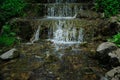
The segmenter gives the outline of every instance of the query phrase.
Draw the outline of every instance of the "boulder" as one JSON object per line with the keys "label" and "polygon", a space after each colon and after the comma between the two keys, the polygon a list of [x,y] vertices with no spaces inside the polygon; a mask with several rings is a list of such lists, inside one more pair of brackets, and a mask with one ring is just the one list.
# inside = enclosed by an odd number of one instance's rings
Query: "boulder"
{"label": "boulder", "polygon": [[120,63],[120,48],[117,49],[113,51],[108,54],[111,58],[117,58],[119,61]]}
{"label": "boulder", "polygon": [[97,52],[96,56],[100,63],[104,65],[108,65],[109,69],[110,68],[114,66],[115,68],[115,66],[119,66],[120,64],[120,53],[119,55],[120,51],[120,47],[119,49],[114,43],[109,42],[105,42],[101,44],[100,44],[97,49],[96,52]]}
{"label": "boulder", "polygon": [[6,52],[1,55],[0,54],[0,59],[5,60],[7,60],[15,58],[19,56],[19,54],[15,48],[12,49]]}
{"label": "boulder", "polygon": [[118,67],[117,67],[107,72],[105,75],[109,80],[120,80],[120,66]]}
{"label": "boulder", "polygon": [[105,42],[101,44],[100,44],[97,49],[97,52],[101,53],[106,50],[108,49],[112,49],[113,47],[113,49],[118,47],[113,43],[109,42]]}
{"label": "boulder", "polygon": [[[94,29],[94,37],[98,37],[101,36],[103,40],[104,39],[104,41],[106,40],[107,37],[110,37],[117,34],[118,32],[120,32],[120,22],[110,22],[108,19],[105,19],[103,20],[103,19],[101,21],[99,21],[99,23],[96,28]],[[96,19],[97,20],[97,19]],[[101,27],[102,26],[102,27]],[[105,39],[104,38],[105,38]]]}

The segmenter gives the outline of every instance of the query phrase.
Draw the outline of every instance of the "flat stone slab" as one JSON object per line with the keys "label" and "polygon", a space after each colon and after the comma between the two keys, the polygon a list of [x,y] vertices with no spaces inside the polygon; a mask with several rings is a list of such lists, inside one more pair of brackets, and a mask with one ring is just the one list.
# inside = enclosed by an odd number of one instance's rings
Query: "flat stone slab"
{"label": "flat stone slab", "polygon": [[1,55],[0,56],[1,59],[4,60],[15,58],[17,56],[14,56],[18,53],[15,53],[16,49],[14,48],[6,52]]}

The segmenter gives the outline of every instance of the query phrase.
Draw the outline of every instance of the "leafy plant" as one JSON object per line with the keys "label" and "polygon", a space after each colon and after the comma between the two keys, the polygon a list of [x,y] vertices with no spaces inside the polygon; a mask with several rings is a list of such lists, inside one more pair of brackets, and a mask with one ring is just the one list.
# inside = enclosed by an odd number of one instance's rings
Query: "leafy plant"
{"label": "leafy plant", "polygon": [[105,13],[105,17],[108,17],[118,14],[120,9],[120,0],[95,0],[96,5],[95,6],[95,7],[97,11]]}
{"label": "leafy plant", "polygon": [[118,46],[120,47],[120,33],[119,33],[115,35],[110,39],[108,39],[108,41],[113,42]]}
{"label": "leafy plant", "polygon": [[15,37],[13,36],[17,35],[13,32],[12,33],[11,26],[7,24],[3,26],[3,28],[2,35],[9,36]]}
{"label": "leafy plant", "polygon": [[[2,29],[0,36],[0,46],[10,46],[14,44],[16,40],[16,33],[12,30],[14,29],[10,29],[12,28],[10,25],[6,24],[5,23],[12,18],[20,16],[23,16],[24,14],[24,10],[26,6],[26,2],[23,0],[0,0],[0,28],[1,26],[0,31]],[[3,25],[5,26],[2,26]]]}
{"label": "leafy plant", "polygon": [[23,0],[5,0],[1,3],[0,7],[0,11],[3,13],[0,13],[0,19],[5,21],[5,20],[17,15],[23,15],[23,11],[26,5],[25,1]]}
{"label": "leafy plant", "polygon": [[7,24],[3,26],[2,35],[1,33],[0,40],[0,45],[3,46],[10,46],[14,44],[16,40],[15,36],[17,35],[13,32],[12,33],[11,26]]}
{"label": "leafy plant", "polygon": [[10,46],[14,44],[16,40],[15,37],[2,36],[0,38],[0,45],[3,46]]}

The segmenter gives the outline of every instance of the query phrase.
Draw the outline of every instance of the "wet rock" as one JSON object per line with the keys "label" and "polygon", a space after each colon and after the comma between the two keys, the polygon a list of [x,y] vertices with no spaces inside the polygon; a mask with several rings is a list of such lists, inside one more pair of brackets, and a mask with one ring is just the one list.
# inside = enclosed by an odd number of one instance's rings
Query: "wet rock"
{"label": "wet rock", "polygon": [[25,71],[23,72],[14,72],[6,73],[8,74],[4,75],[4,79],[2,80],[28,80],[30,76],[30,74],[33,72],[27,71],[28,72]]}
{"label": "wet rock", "polygon": [[120,65],[120,56],[119,52],[120,54],[120,49],[118,48],[117,47],[114,43],[109,42],[105,42],[101,44],[100,44],[97,49],[97,51],[96,49],[97,53],[96,56],[100,63],[106,65],[110,66],[108,67],[116,66]]}
{"label": "wet rock", "polygon": [[47,54],[45,58],[45,62],[47,63],[51,63],[56,62],[59,60],[55,55],[51,54]]}
{"label": "wet rock", "polygon": [[30,20],[22,19],[22,20],[18,18],[14,18],[16,19],[11,20],[10,24],[12,25],[10,26],[14,26],[13,30],[16,34],[17,32],[18,37],[21,41],[25,41],[28,42],[33,35],[32,35],[34,32],[34,26],[31,25],[33,24],[32,19],[30,23]]}
{"label": "wet rock", "polygon": [[118,67],[117,67],[109,71],[105,74],[106,76],[106,78],[107,76],[109,80],[120,80],[120,66]]}
{"label": "wet rock", "polygon": [[6,52],[1,55],[0,54],[0,59],[5,60],[11,59],[15,58],[19,56],[19,54],[15,48],[12,49]]}
{"label": "wet rock", "polygon": [[29,79],[27,80],[56,80],[57,76],[51,71],[49,71],[44,68],[40,68],[35,70],[34,70]]}
{"label": "wet rock", "polygon": [[119,16],[120,18],[120,14],[118,14],[118,15],[110,17],[110,22],[118,22],[119,25],[120,20]]}
{"label": "wet rock", "polygon": [[115,30],[113,31],[109,31],[113,34],[114,32],[114,35],[118,33],[119,31],[120,33],[120,14],[118,14],[118,15],[110,17],[109,19],[110,25],[109,25],[111,29],[111,30]]}
{"label": "wet rock", "polygon": [[117,48],[115,44],[110,42],[105,42],[101,44],[100,44],[97,49],[97,52],[101,53],[107,49],[112,49],[113,47],[113,49],[116,48]]}
{"label": "wet rock", "polygon": [[[109,20],[110,19],[100,19],[103,21],[99,21],[99,23],[95,29],[94,32],[94,37],[96,37],[100,38],[100,39],[105,41],[106,40],[106,36],[109,37],[110,37],[118,33],[119,31],[120,33],[120,26],[118,22],[114,22]],[[99,37],[100,36],[102,37]],[[104,38],[105,38],[105,39],[104,40]]]}
{"label": "wet rock", "polygon": [[111,35],[112,36],[118,33],[119,31],[120,33],[120,24],[117,22],[109,22],[109,25],[106,29],[107,32],[108,30],[107,35]]}
{"label": "wet rock", "polygon": [[118,50],[113,51],[108,54],[111,58],[117,58],[119,61],[120,63],[120,53],[119,55],[120,51],[120,48],[116,49]]}
{"label": "wet rock", "polygon": [[99,14],[93,11],[89,10],[82,10],[77,14],[77,18],[86,18],[95,19],[101,17],[101,14]]}
{"label": "wet rock", "polygon": [[100,80],[109,80],[107,78],[102,76]]}

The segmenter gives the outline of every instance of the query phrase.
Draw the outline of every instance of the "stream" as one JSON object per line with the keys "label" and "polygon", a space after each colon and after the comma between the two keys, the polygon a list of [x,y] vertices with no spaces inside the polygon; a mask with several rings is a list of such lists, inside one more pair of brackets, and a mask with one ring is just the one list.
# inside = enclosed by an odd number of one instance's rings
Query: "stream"
{"label": "stream", "polygon": [[90,50],[91,49],[94,49],[93,44],[85,45],[75,45],[77,44],[70,46],[63,44],[64,45],[60,44],[65,48],[59,48],[59,50],[56,50],[56,46],[49,41],[47,41],[41,40],[36,43],[27,45],[25,43],[15,47],[21,52],[20,57],[5,63],[5,62],[0,66],[1,70],[0,75],[1,75],[0,79],[3,80],[101,80],[101,77],[103,77],[106,70],[102,69],[98,63],[97,61],[90,57],[91,54],[89,48],[91,46]]}
{"label": "stream", "polygon": [[[94,32],[92,29],[93,25],[97,24],[94,22],[82,19],[77,19],[76,17],[77,13],[83,10],[83,6],[78,4],[80,4],[81,3],[76,3],[77,0],[55,0],[52,4],[50,0],[48,0],[48,4],[41,4],[44,5],[46,9],[46,13],[44,17],[41,19],[37,19],[33,21],[39,24],[36,25],[36,29],[30,42],[26,43],[22,43],[14,47],[18,50],[20,54],[19,58],[16,58],[7,62],[8,61],[1,62],[0,69],[1,69],[0,74],[0,80],[103,80],[104,72],[105,74],[106,70],[102,69],[97,61],[90,57],[95,53],[96,45],[97,47],[99,43],[95,43],[95,42],[88,43],[91,41],[91,37],[93,37],[92,33]],[[88,28],[89,26],[89,32],[88,30],[87,26]]]}

